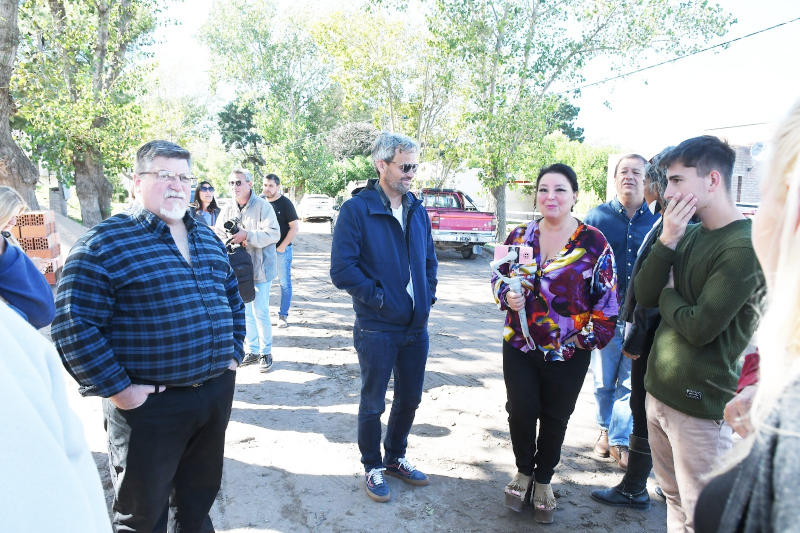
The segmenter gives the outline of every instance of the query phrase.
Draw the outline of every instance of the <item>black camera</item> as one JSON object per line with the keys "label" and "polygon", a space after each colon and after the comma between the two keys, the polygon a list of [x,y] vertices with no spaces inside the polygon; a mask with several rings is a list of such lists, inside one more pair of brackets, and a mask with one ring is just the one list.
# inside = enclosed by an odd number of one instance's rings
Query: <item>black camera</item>
{"label": "black camera", "polygon": [[229,234],[233,235],[237,234],[241,229],[239,225],[241,223],[241,219],[236,218],[226,221],[223,225],[224,228]]}

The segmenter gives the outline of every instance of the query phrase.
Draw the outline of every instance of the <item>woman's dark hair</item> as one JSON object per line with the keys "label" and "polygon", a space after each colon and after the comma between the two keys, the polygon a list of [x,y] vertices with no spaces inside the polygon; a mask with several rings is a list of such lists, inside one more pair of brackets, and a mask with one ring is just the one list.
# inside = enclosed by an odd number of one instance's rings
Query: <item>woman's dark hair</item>
{"label": "woman's dark hair", "polygon": [[535,188],[538,192],[538,186],[543,175],[550,173],[556,173],[565,176],[571,185],[573,192],[579,192],[577,175],[571,167],[565,164],[560,163],[557,163],[544,167],[540,170],[536,180],[536,184]]}
{"label": "woman's dark hair", "polygon": [[[208,181],[201,181],[197,186],[195,190],[193,205],[198,211],[202,210],[199,195],[201,186],[205,184],[212,187],[214,186]],[[214,197],[212,192],[212,199],[209,205],[209,212],[215,211],[219,211],[220,208],[217,206],[215,195]]]}

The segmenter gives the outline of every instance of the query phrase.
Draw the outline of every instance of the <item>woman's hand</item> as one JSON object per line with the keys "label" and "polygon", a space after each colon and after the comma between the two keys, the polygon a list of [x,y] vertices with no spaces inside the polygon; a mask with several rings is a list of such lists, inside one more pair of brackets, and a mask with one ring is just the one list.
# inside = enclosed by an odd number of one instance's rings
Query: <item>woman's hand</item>
{"label": "woman's hand", "polygon": [[743,437],[747,437],[753,429],[750,416],[750,411],[757,388],[755,384],[746,387],[727,403],[724,409],[724,420],[732,427],[733,431]]}
{"label": "woman's hand", "polygon": [[515,292],[509,289],[505,296],[506,303],[508,307],[512,310],[516,312],[520,310],[524,307],[525,299],[523,295]]}
{"label": "woman's hand", "polygon": [[578,348],[584,350],[586,349],[582,344],[579,339],[578,335],[577,333],[562,341],[562,345],[573,344]]}

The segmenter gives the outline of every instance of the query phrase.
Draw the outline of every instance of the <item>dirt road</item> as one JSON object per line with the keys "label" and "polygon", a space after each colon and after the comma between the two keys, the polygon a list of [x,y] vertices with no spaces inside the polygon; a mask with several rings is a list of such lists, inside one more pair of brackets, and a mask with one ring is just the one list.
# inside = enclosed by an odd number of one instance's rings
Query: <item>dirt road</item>
{"label": "dirt road", "polygon": [[[653,505],[647,512],[607,508],[590,500],[590,489],[617,483],[622,476],[612,461],[596,459],[590,452],[596,433],[591,375],[587,377],[566,436],[562,459],[553,481],[559,507],[552,526],[537,526],[529,513],[517,514],[502,507],[502,491],[514,470],[504,406],[505,396],[501,366],[500,339],[503,317],[490,300],[487,257],[464,260],[455,252],[440,252],[438,299],[429,322],[430,348],[423,398],[409,441],[408,459],[432,477],[431,486],[416,489],[390,477],[392,500],[385,504],[372,503],[364,493],[362,469],[355,440],[360,381],[356,355],[352,346],[353,313],[349,296],[333,287],[328,276],[330,241],[328,224],[303,224],[294,251],[294,297],[288,329],[273,329],[275,368],[265,375],[252,366],[240,370],[227,439],[223,485],[211,514],[218,531],[240,532],[459,531],[603,531],[628,533],[665,530],[666,506],[653,495],[654,479],[649,480]],[[76,397],[70,401],[81,413],[96,460],[105,469],[105,440],[99,400]],[[271,309],[275,315],[278,291],[273,285]]]}

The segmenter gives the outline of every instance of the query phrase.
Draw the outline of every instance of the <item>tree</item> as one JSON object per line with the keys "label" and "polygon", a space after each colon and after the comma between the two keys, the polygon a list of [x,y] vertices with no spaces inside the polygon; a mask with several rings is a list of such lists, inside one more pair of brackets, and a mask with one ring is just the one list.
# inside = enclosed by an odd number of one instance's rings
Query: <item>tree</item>
{"label": "tree", "polygon": [[242,157],[241,164],[246,167],[251,168],[258,177],[263,178],[261,169],[266,163],[259,147],[263,142],[262,136],[257,133],[254,119],[256,111],[250,102],[230,102],[217,115],[217,123],[225,150],[230,152],[234,148]]}
{"label": "tree", "polygon": [[240,133],[256,134],[263,139],[263,157],[269,170],[277,172],[287,184],[302,192],[309,180],[329,175],[332,158],[323,144],[324,134],[334,125],[331,110],[337,107],[337,94],[329,81],[327,64],[317,45],[305,29],[305,22],[293,16],[286,16],[276,25],[277,10],[270,0],[235,1],[216,4],[201,35],[211,50],[212,70],[217,82],[224,82],[235,88],[241,100],[252,102],[253,115],[249,117],[256,130],[244,129]]}
{"label": "tree", "polygon": [[[605,200],[606,194],[608,157],[616,150],[609,147],[589,146],[577,140],[571,139],[561,131],[555,131],[542,138],[540,142],[527,144],[518,150],[518,156],[521,160],[524,167],[532,169],[538,169],[558,161],[567,164],[574,169],[578,177],[580,192],[575,210],[578,213],[583,213]],[[525,186],[525,191],[529,194],[535,193],[532,186]],[[532,171],[529,181],[535,176]]]}
{"label": "tree", "polygon": [[364,122],[357,122],[355,123],[346,123],[337,127],[329,132],[326,139],[326,145],[335,159],[341,160],[361,155],[366,156],[371,153],[373,144],[381,132],[371,124]]}
{"label": "tree", "polygon": [[[445,138],[446,110],[454,80],[448,64],[443,58],[432,53],[426,39],[426,28],[409,17],[400,18],[387,6],[372,5],[366,12],[352,10],[334,12],[313,26],[311,31],[316,41],[333,63],[331,78],[342,90],[344,111],[348,120],[361,120],[369,116],[373,123],[384,129],[409,134],[421,144],[421,159],[428,159],[427,149],[438,144]],[[376,27],[380,33],[376,39]]]}
{"label": "tree", "polygon": [[[408,115],[405,105],[404,86],[416,66],[410,43],[413,31],[407,22],[382,13],[351,10],[332,13],[312,27],[312,33],[316,41],[333,63],[331,79],[342,88],[344,109],[349,116],[357,119],[368,115],[380,127],[393,131],[402,131],[406,129],[403,124]],[[375,36],[376,28],[380,28],[379,39]]]}
{"label": "tree", "polygon": [[156,0],[24,0],[21,5],[20,24],[25,31],[20,46],[20,64],[12,86],[19,98],[23,129],[29,139],[31,151],[62,175],[73,172],[83,223],[92,226],[110,215],[110,202],[113,189],[105,171],[129,168],[131,147],[141,143],[141,113],[135,97],[143,92],[141,69],[131,65],[131,56],[143,55],[143,47],[155,25]]}
{"label": "tree", "polygon": [[19,192],[31,208],[38,209],[39,205],[35,195],[35,187],[38,180],[38,170],[16,143],[12,137],[10,122],[12,116],[16,111],[16,106],[11,96],[9,86],[14,66],[19,35],[18,26],[18,0],[0,0],[0,184],[10,186]]}
{"label": "tree", "polygon": [[683,53],[695,49],[711,36],[724,34],[731,18],[717,6],[704,1],[685,2],[678,5],[673,0],[435,0],[429,20],[429,28],[436,50],[455,71],[457,92],[453,97],[460,105],[458,126],[463,132],[460,137],[472,165],[482,169],[481,179],[494,198],[501,238],[505,236],[505,190],[515,173],[524,171],[517,151],[527,144],[537,142],[553,129],[553,116],[565,111],[554,97],[557,87],[567,88],[582,79],[582,70],[590,60],[601,56],[616,66],[636,64],[647,53]]}

